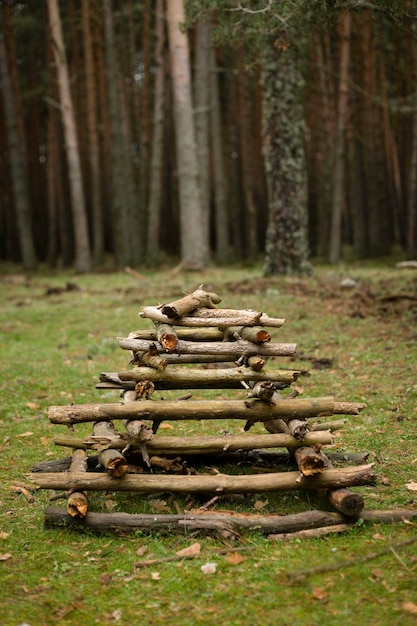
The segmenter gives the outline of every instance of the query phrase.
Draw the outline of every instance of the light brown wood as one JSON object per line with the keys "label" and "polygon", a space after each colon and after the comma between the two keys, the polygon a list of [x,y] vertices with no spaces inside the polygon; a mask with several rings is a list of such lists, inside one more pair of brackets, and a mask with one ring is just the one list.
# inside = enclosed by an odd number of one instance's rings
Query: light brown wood
{"label": "light brown wood", "polygon": [[293,472],[272,473],[251,475],[228,475],[224,474],[208,475],[136,475],[127,474],[117,481],[106,473],[74,473],[70,474],[60,473],[29,474],[28,479],[43,489],[54,489],[61,490],[72,489],[80,491],[96,490],[101,491],[126,491],[146,494],[162,492],[189,494],[198,493],[231,494],[268,492],[304,489],[311,490],[374,484],[375,480],[373,469],[374,464],[327,470],[316,476],[304,477],[297,471]]}
{"label": "light brown wood", "polygon": [[[99,450],[98,459],[101,466],[109,473],[112,478],[120,478],[126,474],[128,470],[128,465],[122,454],[117,449],[105,449]],[[114,427],[111,421],[98,421],[94,424],[93,431],[93,436],[103,438],[115,436]]]}
{"label": "light brown wood", "polygon": [[[295,356],[297,345],[293,343],[282,343],[256,344],[244,340],[240,340],[232,342],[191,342],[179,340],[175,349],[178,354],[220,355],[233,357],[237,358],[241,356]],[[148,351],[152,342],[148,342],[140,339],[118,338],[119,345],[122,349],[129,350],[133,352]],[[158,342],[154,342],[158,354],[165,354],[165,348]]]}
{"label": "light brown wood", "polygon": [[198,289],[191,293],[186,294],[184,297],[168,304],[161,305],[160,307],[162,314],[168,318],[175,319],[190,313],[198,308],[205,307],[212,309],[221,302],[221,298],[216,294],[207,292],[202,289],[202,284]]}
{"label": "light brown wood", "polygon": [[295,450],[294,456],[300,471],[304,476],[310,476],[321,473],[328,467],[328,459],[320,452],[309,446],[303,446]]}
{"label": "light brown wood", "polygon": [[[152,454],[163,455],[170,455],[175,454],[182,455],[215,454],[245,450],[287,447],[297,447],[303,445],[313,446],[317,444],[328,445],[333,444],[333,438],[330,432],[323,431],[315,433],[307,433],[306,438],[302,443],[288,434],[234,435],[212,436],[191,436],[185,437],[179,436],[173,437],[157,435],[147,442],[148,449]],[[126,446],[128,441],[122,434],[117,433],[111,438],[100,438],[88,437],[84,439],[67,435],[55,436],[53,440],[55,445],[76,448],[94,448],[98,445],[107,445],[113,448],[122,449]],[[133,449],[136,446],[132,442]]]}
{"label": "light brown wood", "polygon": [[333,397],[324,398],[282,399],[279,403],[273,404],[257,401],[248,408],[245,401],[237,400],[190,400],[186,401],[154,400],[145,400],[126,404],[118,403],[50,406],[48,412],[50,423],[71,425],[84,422],[118,419],[165,420],[239,419],[257,421],[266,421],[277,418],[305,418],[331,415],[333,411]]}
{"label": "light brown wood", "polygon": [[285,383],[289,385],[297,380],[300,372],[293,370],[264,370],[257,372],[249,367],[241,367],[217,369],[209,369],[188,368],[177,366],[172,366],[168,368],[160,371],[144,367],[136,367],[130,370],[119,372],[118,375],[121,381],[135,381],[148,380],[152,382],[168,382],[174,385],[177,384],[183,387],[188,384],[198,387],[200,383],[205,387],[209,386],[214,388],[227,382],[254,381],[265,381],[265,378],[272,383],[276,382]]}
{"label": "light brown wood", "polygon": [[222,309],[198,309],[191,315],[178,318],[170,318],[163,314],[159,308],[154,306],[145,306],[141,308],[140,316],[151,320],[158,323],[166,323],[176,325],[191,327],[211,327],[248,326],[259,325],[279,328],[285,323],[285,319],[279,318],[272,318],[263,313],[250,310]]}
{"label": "light brown wood", "polygon": [[[88,500],[86,494],[81,491],[73,491],[68,495],[66,511],[72,517],[77,517],[82,518],[86,516],[88,508]],[[70,473],[74,473],[87,472],[87,455],[85,451],[81,449],[75,449],[72,454],[71,464],[69,470]]]}

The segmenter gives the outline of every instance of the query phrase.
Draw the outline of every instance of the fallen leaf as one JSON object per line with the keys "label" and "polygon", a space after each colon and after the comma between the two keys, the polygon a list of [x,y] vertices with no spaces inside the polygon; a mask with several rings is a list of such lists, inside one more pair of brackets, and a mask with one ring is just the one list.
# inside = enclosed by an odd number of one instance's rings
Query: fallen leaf
{"label": "fallen leaf", "polygon": [[116,609],[118,610],[113,611],[111,615],[111,618],[116,621],[119,621],[122,617],[122,612],[120,609]]}
{"label": "fallen leaf", "polygon": [[47,437],[43,436],[40,438],[41,444],[45,446],[48,445],[49,441]]}
{"label": "fallen leaf", "polygon": [[326,591],[322,588],[315,588],[312,590],[312,594],[313,598],[324,603],[325,603],[329,600],[329,595],[327,591]]}
{"label": "fallen leaf", "polygon": [[373,538],[377,540],[386,541],[386,538],[380,533],[375,533],[373,536]]}
{"label": "fallen leaf", "polygon": [[7,539],[11,533],[2,531],[1,533],[0,531],[0,539]]}
{"label": "fallen leaf", "polygon": [[267,505],[270,502],[266,501],[257,500],[254,504],[254,509],[257,511],[259,511]]}
{"label": "fallen leaf", "polygon": [[162,500],[157,499],[149,501],[151,506],[153,511],[157,513],[170,513],[171,509],[167,506],[167,502],[163,500]]}
{"label": "fallen leaf", "polygon": [[136,551],[136,555],[139,556],[144,556],[148,551],[148,547],[144,545],[139,547],[138,548]]}
{"label": "fallen leaf", "polygon": [[410,601],[404,601],[402,604],[402,609],[411,614],[417,614],[417,604],[414,603]]}
{"label": "fallen leaf", "polygon": [[159,427],[159,428],[164,429],[174,429],[174,427],[170,424],[166,423],[162,423]]}
{"label": "fallen leaf", "polygon": [[217,565],[216,563],[207,563],[201,566],[201,571],[205,574],[212,574],[216,573]]}
{"label": "fallen leaf", "polygon": [[27,402],[26,405],[26,407],[30,409],[37,410],[41,408],[39,404],[32,402]]}
{"label": "fallen leaf", "polygon": [[12,554],[8,553],[4,554],[0,554],[0,561],[5,561],[11,558],[12,558]]}
{"label": "fallen leaf", "polygon": [[160,573],[158,572],[152,572],[151,575],[151,579],[155,581],[159,581],[160,579]]}
{"label": "fallen leaf", "polygon": [[412,480],[407,483],[406,484],[407,489],[411,490],[412,491],[417,491],[417,482]]}
{"label": "fallen leaf", "polygon": [[200,555],[201,547],[200,543],[195,543],[183,549],[176,552],[176,555],[180,557],[192,557],[197,556],[199,553]]}
{"label": "fallen leaf", "polygon": [[102,574],[99,579],[99,581],[101,584],[108,585],[112,582],[112,576],[109,574]]}
{"label": "fallen leaf", "polygon": [[26,437],[33,436],[34,433],[30,431],[25,432],[18,435],[18,437]]}
{"label": "fallen leaf", "polygon": [[244,556],[236,552],[233,552],[226,557],[226,561],[231,564],[234,565],[238,565],[243,562],[247,560],[248,559]]}
{"label": "fallen leaf", "polygon": [[372,574],[377,578],[382,578],[384,576],[384,572],[382,570],[375,568],[373,569],[372,570]]}

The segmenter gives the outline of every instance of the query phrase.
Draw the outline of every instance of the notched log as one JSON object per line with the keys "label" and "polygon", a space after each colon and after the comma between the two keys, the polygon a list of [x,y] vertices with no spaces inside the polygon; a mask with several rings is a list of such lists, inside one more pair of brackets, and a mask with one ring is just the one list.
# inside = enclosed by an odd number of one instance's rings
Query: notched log
{"label": "notched log", "polygon": [[175,319],[192,312],[198,308],[204,307],[212,309],[221,302],[221,298],[216,294],[207,292],[202,289],[203,285],[200,285],[198,289],[191,293],[186,294],[184,297],[168,304],[163,305],[159,307],[164,315],[171,319]]}

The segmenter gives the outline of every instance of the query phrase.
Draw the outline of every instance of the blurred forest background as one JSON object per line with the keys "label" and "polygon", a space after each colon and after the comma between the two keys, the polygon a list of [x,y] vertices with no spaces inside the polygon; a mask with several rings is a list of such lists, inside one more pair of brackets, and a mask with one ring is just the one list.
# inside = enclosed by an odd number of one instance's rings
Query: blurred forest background
{"label": "blurred forest background", "polygon": [[311,256],[334,263],[346,258],[371,258],[395,252],[406,259],[416,255],[417,155],[417,3],[409,0],[47,0],[43,2],[0,0],[0,259],[34,269],[41,263],[51,267],[73,266],[79,273],[102,268],[111,261],[117,266],[149,264],[150,268],[168,260],[199,270],[213,261],[220,264],[264,258],[265,274],[308,274]]}

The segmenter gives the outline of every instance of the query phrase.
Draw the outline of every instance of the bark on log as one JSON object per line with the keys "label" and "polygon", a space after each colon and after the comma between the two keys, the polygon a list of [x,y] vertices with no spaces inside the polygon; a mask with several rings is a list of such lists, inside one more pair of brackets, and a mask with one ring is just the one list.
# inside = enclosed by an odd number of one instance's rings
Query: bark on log
{"label": "bark on log", "polygon": [[263,313],[250,310],[222,309],[218,308],[214,309],[201,308],[194,311],[192,315],[178,318],[170,318],[163,314],[161,310],[157,307],[151,306],[144,306],[139,314],[141,317],[150,319],[157,323],[167,323],[173,325],[192,327],[218,327],[220,328],[232,326],[250,326],[259,325],[278,328],[285,324],[285,319],[277,318],[272,318]]}
{"label": "bark on log", "polygon": [[321,473],[329,466],[329,462],[325,455],[313,448],[308,446],[303,446],[295,450],[294,456],[300,471],[304,476],[312,476]]}
{"label": "bark on log", "polygon": [[156,330],[157,339],[166,350],[168,352],[173,351],[177,345],[178,339],[176,332],[172,326],[167,324],[158,324]]}
{"label": "bark on log", "polygon": [[341,420],[337,420],[325,422],[315,423],[311,424],[310,427],[312,431],[316,431],[329,430],[333,432],[340,429],[344,427],[348,420],[346,418]]}
{"label": "bark on log", "polygon": [[[256,344],[244,340],[240,340],[233,342],[191,342],[178,340],[176,351],[179,354],[189,354],[220,355],[238,358],[241,356],[294,356],[296,352],[297,344],[293,343],[280,343]],[[118,338],[119,345],[122,349],[129,350],[133,352],[149,350],[151,343],[143,340],[124,338]],[[154,342],[158,354],[164,354],[166,349],[158,342]]]}
{"label": "bark on log", "polygon": [[70,425],[83,422],[119,419],[163,420],[204,419],[239,419],[257,421],[266,421],[277,418],[305,418],[332,415],[334,402],[332,396],[323,398],[283,399],[274,405],[259,400],[248,408],[245,401],[237,400],[190,400],[186,402],[181,401],[157,400],[145,400],[126,404],[118,403],[50,406],[48,412],[50,423]]}
{"label": "bark on log", "polygon": [[301,530],[287,533],[269,534],[268,539],[275,541],[289,541],[295,539],[315,538],[325,536],[329,534],[345,532],[350,529],[355,524],[351,523],[343,523],[330,526],[325,526],[318,528]]}
{"label": "bark on log", "polygon": [[359,493],[355,492],[348,488],[337,488],[339,489],[330,490],[327,494],[327,499],[331,506],[337,511],[348,517],[358,518],[364,507],[364,497]]}
{"label": "bark on log", "polygon": [[63,490],[71,489],[83,491],[93,490],[102,491],[125,491],[145,494],[165,492],[171,493],[192,494],[202,493],[207,494],[239,494],[306,489],[313,490],[374,484],[376,476],[372,470],[374,464],[327,470],[316,476],[304,477],[297,471],[251,475],[227,475],[223,474],[209,475],[186,475],[182,476],[160,475],[134,475],[126,474],[123,478],[116,480],[107,474],[99,473],[85,473],[69,474],[59,473],[29,474],[28,478],[40,488]]}
{"label": "bark on log", "polygon": [[[303,443],[286,434],[236,435],[214,436],[199,436],[179,437],[157,436],[147,442],[148,451],[157,455],[179,455],[216,454],[241,450],[264,449],[286,447],[297,447],[303,445],[313,446],[317,444],[328,445],[334,443],[331,433],[323,431],[318,433],[308,433]],[[91,437],[85,439],[68,436],[56,436],[53,440],[55,445],[85,449],[94,448],[98,443],[105,444],[112,448],[122,449],[126,446],[127,440],[118,434],[114,438],[110,438],[98,440]]]}
{"label": "bark on log", "polygon": [[133,357],[130,362],[131,365],[146,366],[150,367],[158,371],[163,370],[167,367],[168,363],[167,358],[160,356],[156,350],[151,348],[155,344],[151,344],[150,350],[139,352],[141,351],[133,352]]}
{"label": "bark on log", "polygon": [[271,336],[265,329],[260,326],[233,326],[227,328],[224,335],[224,341],[232,341],[236,340],[236,337],[259,344],[266,343],[271,341]]}
{"label": "bark on log", "polygon": [[[217,531],[228,530],[237,533],[244,531],[254,531],[269,535],[276,533],[287,533],[342,524],[347,522],[346,518],[339,513],[316,510],[282,516],[272,515],[249,515],[212,513],[196,514],[187,512],[182,514],[139,514],[117,513],[98,513],[88,512],[86,517],[82,520],[75,520],[68,516],[64,508],[48,506],[45,510],[45,524],[50,527],[64,525],[82,527],[101,532],[110,530],[127,532],[146,531],[158,531],[178,532],[185,534],[200,529]],[[399,523],[417,518],[417,510],[403,509],[391,510],[366,510],[362,512],[361,518],[366,524],[373,523]]]}
{"label": "bark on log", "polygon": [[334,413],[336,414],[355,415],[359,415],[366,405],[362,403],[352,402],[341,402],[335,401]]}
{"label": "bark on log", "polygon": [[[72,517],[84,518],[87,513],[88,507],[88,500],[86,494],[81,491],[73,491],[68,495],[66,511]],[[69,471],[73,473],[87,472],[87,455],[85,451],[81,449],[77,449],[73,451],[71,463]]]}
{"label": "bark on log", "polygon": [[215,387],[227,382],[256,381],[264,381],[267,379],[271,384],[275,382],[285,383],[289,385],[297,380],[300,372],[289,370],[264,370],[260,373],[248,367],[240,367],[209,370],[205,369],[178,367],[173,366],[165,370],[159,371],[150,368],[138,367],[130,370],[119,372],[118,377],[123,381],[135,381],[148,380],[154,382],[168,382],[172,384],[190,385],[195,386],[203,385],[203,387]]}
{"label": "bark on log", "polygon": [[[195,328],[180,327],[178,326],[174,329],[172,325],[168,325],[176,335],[178,339],[190,341],[223,341],[224,337],[224,331],[218,328],[213,327]],[[129,333],[128,338],[139,339],[150,341],[159,340],[157,334],[158,322],[155,329],[141,329]]]}
{"label": "bark on log", "polygon": [[[128,472],[128,465],[122,454],[117,449],[104,449],[99,451],[98,457],[100,465],[104,468],[112,478],[121,478]],[[115,435],[114,426],[110,421],[99,421],[94,424],[93,431],[93,436],[98,437],[111,437]]]}
{"label": "bark on log", "polygon": [[198,308],[205,307],[211,309],[215,308],[215,306],[221,302],[221,298],[217,294],[204,291],[201,285],[198,289],[191,293],[186,294],[183,298],[162,306],[158,307],[165,316],[172,319],[175,319],[190,313]]}

